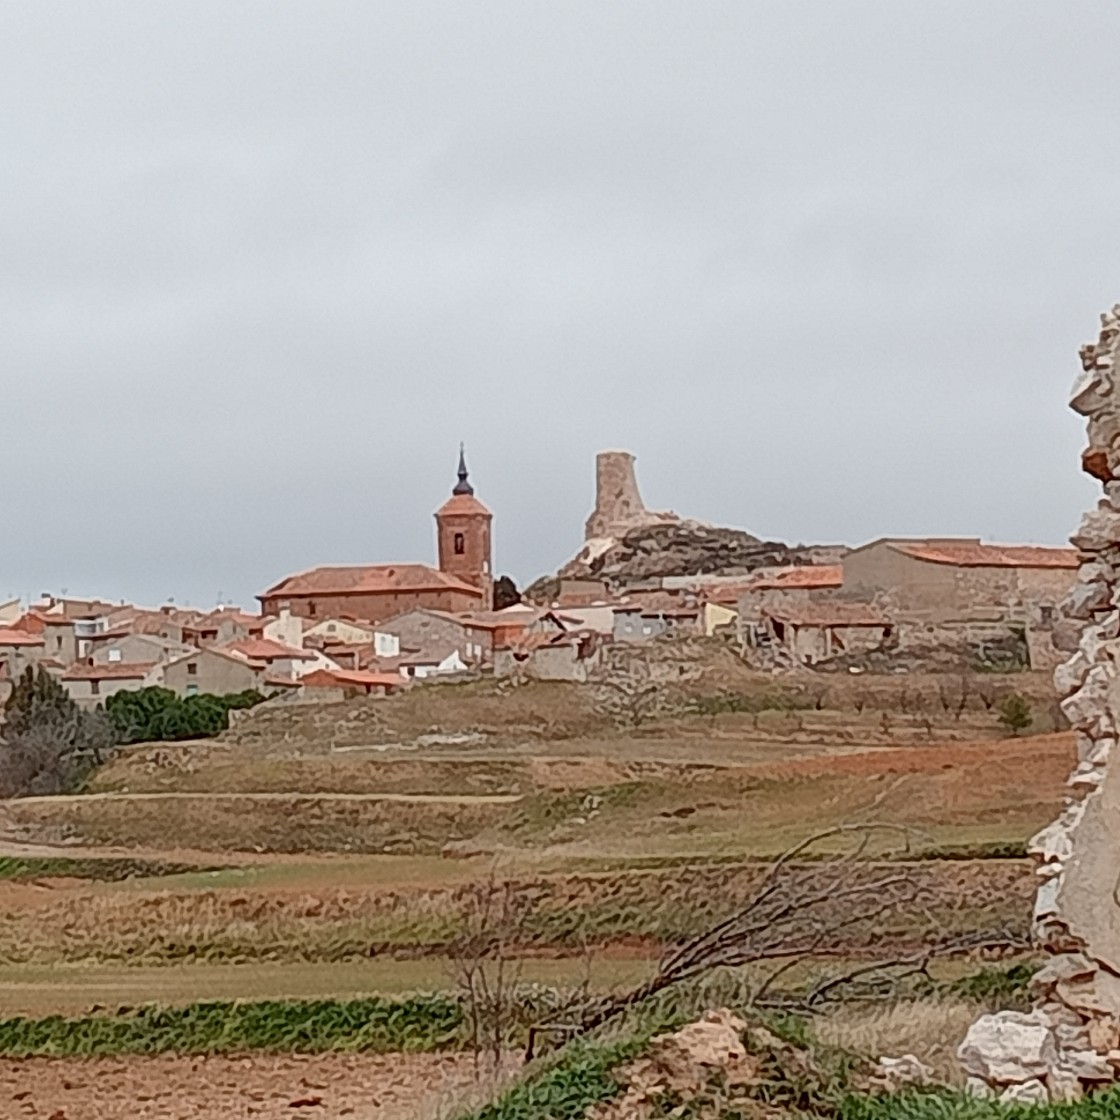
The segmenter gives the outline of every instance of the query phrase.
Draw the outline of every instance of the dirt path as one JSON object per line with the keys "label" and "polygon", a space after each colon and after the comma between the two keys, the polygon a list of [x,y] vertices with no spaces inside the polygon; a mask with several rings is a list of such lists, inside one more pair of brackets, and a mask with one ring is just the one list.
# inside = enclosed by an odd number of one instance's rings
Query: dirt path
{"label": "dirt path", "polygon": [[520,794],[466,795],[377,793],[350,793],[328,792],[319,793],[289,792],[189,792],[164,791],[135,793],[117,792],[38,796],[19,798],[19,806],[84,803],[90,802],[187,801],[249,800],[279,802],[299,801],[378,802],[467,805],[478,804],[512,804],[523,800]]}
{"label": "dirt path", "polygon": [[101,1059],[0,1059],[0,1113],[3,1117],[69,1120],[275,1120],[300,1116],[320,1120],[437,1120],[453,1114],[472,1091],[472,1065],[467,1055],[397,1055],[377,1056],[332,1054],[319,1056],[183,1057],[168,1056]]}

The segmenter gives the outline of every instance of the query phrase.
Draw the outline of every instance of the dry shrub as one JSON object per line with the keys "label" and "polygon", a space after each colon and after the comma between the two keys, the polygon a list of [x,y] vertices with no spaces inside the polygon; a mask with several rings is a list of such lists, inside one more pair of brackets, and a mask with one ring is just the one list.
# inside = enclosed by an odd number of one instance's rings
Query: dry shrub
{"label": "dry shrub", "polygon": [[971,1024],[984,1009],[970,1001],[930,998],[889,1004],[843,1004],[815,1021],[815,1034],[822,1043],[873,1057],[914,1054],[933,1067],[938,1077],[950,1083],[961,1084],[961,1074],[955,1058],[956,1049]]}

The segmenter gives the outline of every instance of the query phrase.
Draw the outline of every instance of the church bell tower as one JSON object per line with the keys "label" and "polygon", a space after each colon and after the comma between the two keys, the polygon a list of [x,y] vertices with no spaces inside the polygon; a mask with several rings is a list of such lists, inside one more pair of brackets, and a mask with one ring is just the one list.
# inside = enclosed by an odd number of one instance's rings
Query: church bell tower
{"label": "church bell tower", "polygon": [[465,450],[461,444],[457,482],[448,501],[436,512],[438,560],[440,570],[484,591],[483,611],[492,609],[493,599],[492,548],[491,538],[492,514],[474,494],[465,460]]}

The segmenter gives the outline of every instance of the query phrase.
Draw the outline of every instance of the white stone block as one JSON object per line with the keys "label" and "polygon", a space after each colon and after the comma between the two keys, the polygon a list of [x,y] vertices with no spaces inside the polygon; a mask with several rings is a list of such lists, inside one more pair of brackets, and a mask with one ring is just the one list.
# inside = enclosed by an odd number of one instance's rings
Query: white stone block
{"label": "white stone block", "polygon": [[1058,1051],[1052,1031],[1044,1019],[1034,1013],[1026,1014],[1013,1011],[1004,1011],[984,1016],[973,1023],[958,1050],[958,1058],[965,1073],[999,1085],[1027,1082],[1044,1076],[1058,1062]]}
{"label": "white stone block", "polygon": [[1050,1097],[1046,1085],[1039,1078],[1011,1085],[1002,1092],[999,1099],[1002,1103],[1023,1103],[1034,1104],[1049,1103]]}

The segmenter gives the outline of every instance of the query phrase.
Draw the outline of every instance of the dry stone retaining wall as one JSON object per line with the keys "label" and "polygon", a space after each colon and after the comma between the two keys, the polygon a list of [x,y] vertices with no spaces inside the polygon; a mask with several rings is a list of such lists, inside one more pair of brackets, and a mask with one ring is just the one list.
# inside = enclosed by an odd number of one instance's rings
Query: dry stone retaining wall
{"label": "dry stone retaining wall", "polygon": [[1002,1012],[981,1018],[972,1026],[958,1054],[973,1092],[1012,1101],[1067,1101],[1120,1078],[1120,765],[1107,766],[1120,734],[1120,370],[1116,369],[1120,340],[1120,303],[1103,315],[1099,341],[1081,348],[1083,370],[1075,386],[1070,407],[1088,418],[1089,445],[1083,456],[1084,469],[1103,483],[1104,497],[1084,518],[1072,542],[1083,554],[1078,581],[1063,605],[1063,626],[1056,628],[1056,642],[1064,640],[1069,659],[1054,672],[1062,708],[1078,736],[1078,765],[1069,779],[1070,794],[1062,815],[1030,842],[1039,880],[1033,919],[1033,935],[1050,959],[1036,978],[1036,1005],[1030,1013]]}

